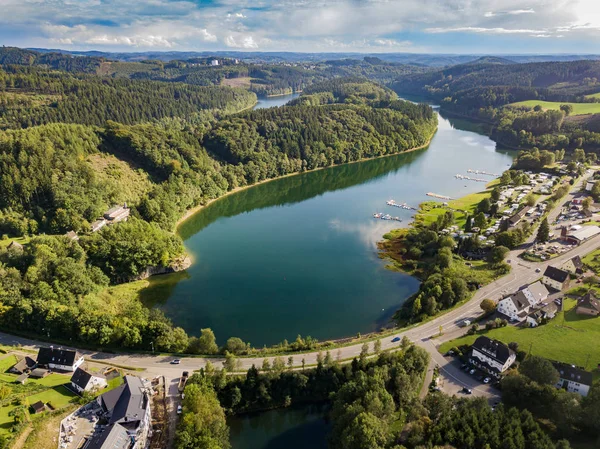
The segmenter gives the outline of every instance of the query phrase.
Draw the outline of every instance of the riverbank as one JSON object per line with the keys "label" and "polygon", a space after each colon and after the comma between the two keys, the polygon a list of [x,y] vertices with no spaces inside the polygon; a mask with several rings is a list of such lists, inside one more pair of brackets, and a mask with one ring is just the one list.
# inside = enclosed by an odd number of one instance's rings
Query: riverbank
{"label": "riverbank", "polygon": [[325,167],[321,167],[301,172],[296,172],[272,178],[265,179],[249,185],[237,187],[216,198],[210,200],[203,204],[190,209],[176,222],[174,229],[175,232],[187,220],[197,213],[211,204],[226,197],[234,194],[266,183],[304,174],[306,173],[319,171],[333,167],[353,164],[404,154],[425,149],[429,146],[433,138],[437,132],[437,125],[435,130],[426,143],[417,147],[405,150],[400,152],[367,158],[363,158],[355,161],[346,162],[342,164],[336,164]]}

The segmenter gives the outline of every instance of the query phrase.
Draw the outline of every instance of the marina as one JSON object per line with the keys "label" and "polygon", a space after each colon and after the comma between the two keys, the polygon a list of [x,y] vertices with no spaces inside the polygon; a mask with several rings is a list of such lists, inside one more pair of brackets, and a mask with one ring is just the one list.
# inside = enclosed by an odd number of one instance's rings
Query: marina
{"label": "marina", "polygon": [[402,220],[401,218],[397,217],[392,217],[392,216],[388,214],[378,213],[374,213],[373,216],[374,218],[384,220],[388,220],[401,222]]}
{"label": "marina", "polygon": [[426,195],[434,198],[446,200],[452,200],[455,199],[449,196],[448,196],[436,194],[437,193],[428,192]]}
{"label": "marina", "polygon": [[501,174],[491,173],[484,170],[470,169],[468,169],[467,172],[470,173],[481,175],[485,175],[495,177],[499,177],[500,175]]}
{"label": "marina", "polygon": [[410,206],[405,203],[398,203],[393,200],[390,200],[385,203],[389,206],[396,207],[407,210],[418,210],[418,208],[411,206]]}
{"label": "marina", "polygon": [[487,179],[478,178],[474,178],[469,176],[458,174],[457,175],[456,173],[455,178],[461,180],[466,180],[478,182],[482,182],[486,183],[490,181]]}

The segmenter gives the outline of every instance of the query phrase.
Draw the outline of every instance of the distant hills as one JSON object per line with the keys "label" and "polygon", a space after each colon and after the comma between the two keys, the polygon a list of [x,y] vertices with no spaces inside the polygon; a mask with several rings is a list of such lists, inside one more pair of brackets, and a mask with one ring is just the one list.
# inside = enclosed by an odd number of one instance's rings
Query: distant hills
{"label": "distant hills", "polygon": [[388,62],[436,67],[441,67],[474,62],[502,64],[559,61],[600,60],[600,55],[571,55],[567,54],[545,55],[483,55],[467,54],[463,55],[451,54],[390,53],[310,53],[288,52],[252,52],[230,51],[211,51],[201,52],[189,51],[143,52],[123,53],[95,51],[73,51],[57,49],[30,48],[41,53],[59,53],[77,56],[84,56],[131,62],[151,59],[160,61],[183,60],[194,58],[217,57],[238,59],[248,62],[265,62],[269,63],[284,62],[320,62],[345,59],[362,59],[366,57],[376,58]]}

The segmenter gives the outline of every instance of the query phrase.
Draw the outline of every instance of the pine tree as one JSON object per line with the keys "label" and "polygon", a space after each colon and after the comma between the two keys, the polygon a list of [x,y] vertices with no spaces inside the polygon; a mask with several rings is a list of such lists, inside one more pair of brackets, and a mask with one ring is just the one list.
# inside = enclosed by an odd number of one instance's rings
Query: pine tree
{"label": "pine tree", "polygon": [[537,240],[540,242],[547,242],[549,239],[550,230],[547,218],[543,218],[545,219],[542,221],[538,230],[537,236]]}

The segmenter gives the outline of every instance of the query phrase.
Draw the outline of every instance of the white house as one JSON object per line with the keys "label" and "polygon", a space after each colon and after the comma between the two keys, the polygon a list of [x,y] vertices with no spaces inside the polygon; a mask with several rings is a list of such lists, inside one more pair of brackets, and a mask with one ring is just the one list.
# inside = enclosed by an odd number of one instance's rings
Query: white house
{"label": "white house", "polygon": [[545,286],[545,285],[538,281],[524,288],[523,292],[529,302],[531,306],[535,306],[546,300],[548,298],[549,292]]}
{"label": "white house", "polygon": [[569,272],[552,266],[548,266],[545,271],[542,278],[541,282],[546,285],[558,291],[560,291],[568,287],[570,279],[570,275]]}
{"label": "white house", "polygon": [[560,268],[565,271],[567,271],[572,274],[576,274],[583,273],[584,268],[583,263],[580,257],[576,256],[566,261]]}
{"label": "white house", "polygon": [[500,377],[500,374],[506,371],[516,360],[516,354],[503,343],[496,340],[492,340],[485,336],[481,336],[473,343],[470,358],[471,363],[483,370],[496,377]]}
{"label": "white house", "polygon": [[527,297],[522,290],[514,294],[501,300],[498,304],[497,311],[509,317],[511,321],[523,321],[529,312],[529,309],[531,305]]}
{"label": "white house", "polygon": [[529,327],[537,327],[544,320],[549,320],[554,318],[559,309],[557,302],[551,302],[547,304],[541,304],[541,307],[533,309],[526,317],[526,321]]}
{"label": "white house", "polygon": [[553,364],[560,376],[559,382],[556,384],[556,388],[561,388],[573,393],[577,393],[583,396],[587,396],[592,385],[593,381],[592,373],[583,370],[578,368],[573,365],[563,364],[565,363],[554,362]]}
{"label": "white house", "polygon": [[50,347],[48,348],[40,348],[38,353],[37,360],[38,365],[46,367],[50,369],[65,371],[75,372],[80,365],[84,362],[83,356],[76,351],[59,348]]}
{"label": "white house", "polygon": [[87,391],[88,392],[97,391],[104,388],[108,387],[107,381],[105,377],[97,374],[93,374],[81,368],[77,368],[72,377],[71,378],[71,384],[74,390],[80,394]]}

